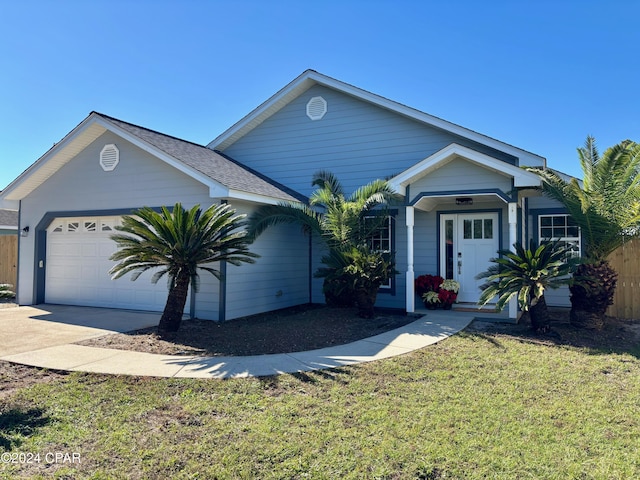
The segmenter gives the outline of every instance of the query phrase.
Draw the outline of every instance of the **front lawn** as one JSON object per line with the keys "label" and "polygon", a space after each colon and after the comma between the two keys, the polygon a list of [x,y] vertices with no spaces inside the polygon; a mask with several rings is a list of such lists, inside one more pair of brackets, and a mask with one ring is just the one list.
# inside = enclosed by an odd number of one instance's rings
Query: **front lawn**
{"label": "front lawn", "polygon": [[[218,380],[160,379],[75,373],[66,375],[2,364],[0,372],[0,443],[8,453],[40,454],[40,463],[16,464],[5,453],[1,467],[4,478],[29,477],[155,479],[194,478],[431,479],[450,478],[615,479],[640,478],[640,365],[637,342],[630,342],[627,332],[605,332],[610,343],[581,348],[574,337],[570,345],[559,337],[531,338],[517,326],[488,330],[471,329],[425,349],[401,357],[330,371],[256,379]],[[625,348],[611,348],[617,334]],[[57,461],[46,453],[70,454]],[[20,377],[21,388],[5,389]]]}

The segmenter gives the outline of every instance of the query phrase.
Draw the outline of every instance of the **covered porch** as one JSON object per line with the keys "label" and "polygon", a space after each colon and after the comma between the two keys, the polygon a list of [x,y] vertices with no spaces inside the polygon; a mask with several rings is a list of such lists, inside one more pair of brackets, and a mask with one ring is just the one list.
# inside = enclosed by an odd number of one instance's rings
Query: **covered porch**
{"label": "covered porch", "polygon": [[[390,180],[394,189],[405,198],[406,258],[406,288],[405,307],[407,312],[418,312],[422,304],[416,297],[414,282],[416,276],[425,273],[436,274],[446,279],[454,279],[460,283],[459,306],[477,309],[481,281],[475,277],[488,268],[500,249],[510,248],[524,237],[524,224],[526,217],[522,215],[522,204],[526,189],[539,186],[541,181],[538,176],[517,166],[463,146],[452,144]],[[513,300],[504,316],[514,321],[518,316],[517,302]],[[420,270],[416,272],[416,256]]]}

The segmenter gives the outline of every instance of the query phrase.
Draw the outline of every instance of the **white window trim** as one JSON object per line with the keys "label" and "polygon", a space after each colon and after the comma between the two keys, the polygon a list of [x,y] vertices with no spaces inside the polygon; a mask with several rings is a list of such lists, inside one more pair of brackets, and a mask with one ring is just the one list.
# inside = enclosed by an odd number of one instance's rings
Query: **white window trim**
{"label": "white window trim", "polygon": [[542,235],[542,228],[554,228],[553,224],[551,227],[546,226],[542,227],[542,218],[550,218],[565,217],[565,225],[567,225],[567,219],[571,216],[568,214],[540,214],[538,217],[538,243],[545,241],[556,241],[570,243],[577,245],[578,249],[577,252],[571,252],[571,257],[582,257],[582,243],[580,226],[578,228],[578,236],[552,236],[550,237]]}
{"label": "white window trim", "polygon": [[[386,215],[388,236],[386,239],[388,241],[389,249],[387,250],[378,250],[384,253],[393,253],[393,231],[392,226],[393,216],[389,214]],[[393,278],[388,279],[388,283],[380,286],[380,289],[387,290],[392,290],[392,282]],[[378,218],[374,215],[369,215],[364,217],[365,219],[370,218]],[[371,242],[369,242],[369,248],[371,248]]]}

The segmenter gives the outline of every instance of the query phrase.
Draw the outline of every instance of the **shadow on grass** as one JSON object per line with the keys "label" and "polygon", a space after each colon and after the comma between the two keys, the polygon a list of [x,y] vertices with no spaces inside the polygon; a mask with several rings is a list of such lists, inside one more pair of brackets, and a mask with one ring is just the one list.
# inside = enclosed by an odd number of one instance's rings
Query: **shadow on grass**
{"label": "shadow on grass", "polygon": [[640,359],[640,325],[626,320],[608,317],[603,330],[594,330],[582,329],[574,326],[569,322],[568,311],[552,311],[551,331],[545,334],[538,334],[533,331],[529,323],[513,324],[495,324],[475,321],[465,330],[466,334],[480,337],[499,348],[505,348],[500,342],[500,337],[506,336],[524,342],[532,344],[581,349],[587,353],[595,355],[606,354],[628,354]]}
{"label": "shadow on grass", "polygon": [[27,437],[33,434],[35,430],[44,426],[50,423],[50,419],[44,415],[44,411],[40,409],[35,409],[23,410],[14,408],[0,414],[0,445],[5,451],[19,446],[22,442],[22,437]]}

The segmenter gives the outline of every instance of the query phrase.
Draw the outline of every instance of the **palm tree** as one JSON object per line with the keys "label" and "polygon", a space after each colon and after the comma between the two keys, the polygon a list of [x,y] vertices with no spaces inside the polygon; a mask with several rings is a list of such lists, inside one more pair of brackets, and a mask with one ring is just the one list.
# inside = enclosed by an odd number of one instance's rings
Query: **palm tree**
{"label": "palm tree", "polygon": [[570,286],[572,303],[571,322],[575,325],[590,328],[602,328],[607,307],[612,304],[618,275],[610,266],[607,257],[628,240],[640,234],[640,144],[626,140],[608,149],[600,156],[593,136],[588,136],[583,148],[578,148],[578,155],[584,177],[582,183],[575,179],[567,181],[551,170],[532,169],[543,178],[543,192],[548,196],[561,202],[581,230],[583,241],[583,261],[574,274],[575,282]]}
{"label": "palm tree", "polygon": [[567,262],[567,253],[571,250],[571,246],[563,246],[558,243],[544,242],[538,247],[532,239],[528,250],[519,243],[515,243],[513,252],[509,250],[501,250],[497,253],[501,256],[490,260],[496,264],[476,277],[486,279],[478,304],[484,306],[497,296],[496,308],[501,311],[515,295],[521,308],[524,312],[529,312],[532,327],[536,332],[545,333],[550,329],[550,319],[544,295],[546,288],[557,288],[570,282],[571,262]]}
{"label": "palm tree", "polygon": [[214,266],[215,262],[225,261],[234,265],[253,262],[259,256],[248,250],[249,241],[243,228],[245,215],[239,215],[228,205],[213,205],[203,212],[198,204],[189,210],[185,210],[180,203],[176,203],[171,212],[164,206],[159,213],[148,207],[144,207],[134,212],[134,216],[123,216],[122,225],[115,228],[122,233],[110,235],[120,249],[112,255],[110,259],[118,262],[110,271],[113,280],[132,272],[131,280],[135,280],[145,271],[158,269],[150,280],[155,283],[167,274],[169,291],[166,304],[158,326],[158,333],[162,336],[179,330],[190,284],[193,291],[197,291],[199,286],[198,270],[207,271],[220,280],[223,274]]}
{"label": "palm tree", "polygon": [[[343,187],[335,175],[326,171],[319,171],[312,177],[312,185],[318,188],[309,197],[309,204],[286,202],[270,206],[262,206],[250,217],[248,230],[250,238],[255,239],[267,229],[278,224],[300,224],[304,231],[323,240],[329,251],[322,261],[327,267],[319,270],[319,276],[325,277],[324,290],[328,304],[335,300],[340,305],[345,297],[352,305],[355,297],[351,288],[352,279],[348,277],[344,268],[355,261],[353,253],[354,247],[362,253],[367,246],[367,240],[382,224],[387,217],[374,209],[385,206],[395,199],[396,195],[385,180],[375,180],[359,188],[350,195],[346,195]],[[385,259],[392,267],[393,263],[392,258]],[[369,265],[380,266],[376,261]],[[371,289],[378,289],[371,283]],[[370,255],[374,252],[366,252]]]}
{"label": "palm tree", "polygon": [[[301,224],[305,232],[320,236],[329,247],[339,247],[364,244],[369,236],[380,226],[380,222],[365,222],[364,219],[369,216],[376,207],[387,204],[397,197],[387,182],[382,180],[375,180],[359,188],[349,196],[345,195],[342,185],[332,172],[320,171],[313,174],[312,185],[318,188],[310,195],[309,204],[290,202],[283,202],[277,205],[266,205],[261,207],[250,217],[248,230],[250,238],[256,238],[268,228],[280,224]],[[370,216],[371,219],[378,218],[384,220],[384,215]]]}

